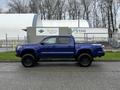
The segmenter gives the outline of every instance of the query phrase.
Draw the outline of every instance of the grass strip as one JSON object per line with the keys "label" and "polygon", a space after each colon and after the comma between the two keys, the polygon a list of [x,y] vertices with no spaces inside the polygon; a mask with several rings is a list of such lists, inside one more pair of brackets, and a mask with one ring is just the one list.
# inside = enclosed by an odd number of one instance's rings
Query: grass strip
{"label": "grass strip", "polygon": [[120,52],[107,52],[106,51],[105,56],[98,58],[100,57],[98,57],[94,59],[99,61],[100,60],[104,60],[108,61],[113,60],[114,61],[115,60],[119,60],[120,62]]}
{"label": "grass strip", "polygon": [[[115,61],[113,60],[117,61],[115,60],[120,61],[120,52],[106,52],[105,55],[106,56],[100,57],[95,58],[96,61],[102,61],[100,60],[105,61],[112,61],[110,60]],[[20,58],[18,57],[16,57],[15,52],[0,52],[0,61],[8,61],[12,62],[16,61],[20,61]]]}
{"label": "grass strip", "polygon": [[20,61],[20,58],[16,57],[14,50],[13,52],[0,52],[0,61],[12,61],[10,62],[14,61],[12,62],[16,61]]}

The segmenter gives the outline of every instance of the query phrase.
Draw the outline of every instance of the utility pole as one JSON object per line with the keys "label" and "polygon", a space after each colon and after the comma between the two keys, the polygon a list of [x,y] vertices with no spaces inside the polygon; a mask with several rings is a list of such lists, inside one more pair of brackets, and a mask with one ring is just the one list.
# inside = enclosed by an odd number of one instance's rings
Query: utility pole
{"label": "utility pole", "polygon": [[19,34],[18,36],[18,43],[19,41]]}
{"label": "utility pole", "polygon": [[78,11],[78,27],[80,27],[80,11]]}
{"label": "utility pole", "polygon": [[8,50],[8,41],[7,32],[5,36],[6,38],[6,50]]}

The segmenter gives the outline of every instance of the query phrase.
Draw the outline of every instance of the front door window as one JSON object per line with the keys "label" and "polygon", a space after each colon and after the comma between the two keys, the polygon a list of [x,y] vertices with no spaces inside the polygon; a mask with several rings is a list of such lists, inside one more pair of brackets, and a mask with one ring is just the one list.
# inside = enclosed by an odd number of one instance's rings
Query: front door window
{"label": "front door window", "polygon": [[50,37],[52,38],[47,38],[42,42],[45,44],[55,44],[56,42],[56,38],[54,37]]}

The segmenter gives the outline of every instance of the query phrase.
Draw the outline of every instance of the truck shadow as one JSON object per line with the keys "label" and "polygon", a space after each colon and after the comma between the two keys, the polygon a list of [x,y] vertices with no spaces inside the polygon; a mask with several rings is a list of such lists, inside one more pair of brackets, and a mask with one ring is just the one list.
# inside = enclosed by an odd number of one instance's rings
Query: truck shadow
{"label": "truck shadow", "polygon": [[98,62],[93,62],[91,66],[87,67],[83,67],[79,66],[77,62],[40,62],[37,64],[38,65],[34,67],[76,67],[87,68],[96,67],[100,67],[100,63]]}
{"label": "truck shadow", "polygon": [[39,62],[37,66],[29,68],[26,68],[21,65],[20,66],[20,71],[25,71],[26,73],[29,72],[35,72],[33,73],[37,72],[35,73],[39,72],[41,73],[42,72],[103,72],[104,70],[104,64],[100,62],[93,62],[93,64],[89,67],[81,67],[75,62]]}

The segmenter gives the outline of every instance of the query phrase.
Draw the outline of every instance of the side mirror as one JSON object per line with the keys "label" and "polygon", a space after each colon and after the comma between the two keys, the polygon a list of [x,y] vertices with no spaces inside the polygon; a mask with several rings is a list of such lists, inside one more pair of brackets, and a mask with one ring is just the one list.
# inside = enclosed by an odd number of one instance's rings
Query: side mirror
{"label": "side mirror", "polygon": [[42,43],[39,44],[44,45],[43,41]]}

